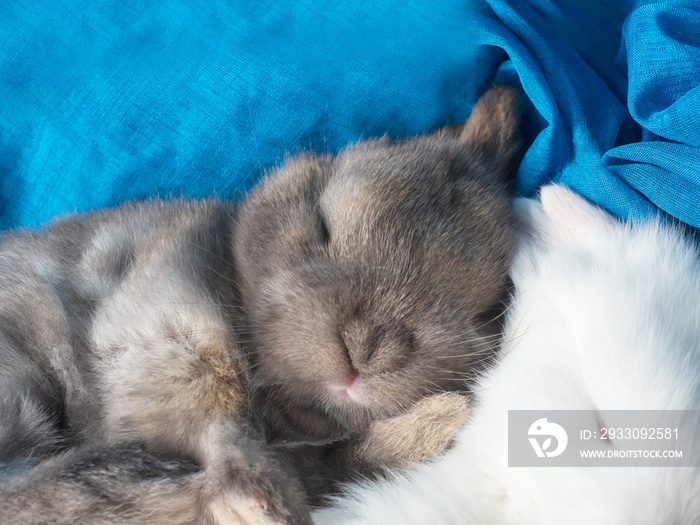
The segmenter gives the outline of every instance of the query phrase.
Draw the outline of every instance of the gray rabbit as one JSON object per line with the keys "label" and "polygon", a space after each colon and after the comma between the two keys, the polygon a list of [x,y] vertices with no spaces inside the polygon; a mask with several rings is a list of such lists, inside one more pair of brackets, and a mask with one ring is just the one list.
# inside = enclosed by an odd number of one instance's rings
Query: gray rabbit
{"label": "gray rabbit", "polygon": [[310,523],[308,504],[345,478],[428,458],[446,448],[467,414],[465,397],[458,394],[490,359],[497,337],[488,317],[504,296],[512,253],[511,192],[522,145],[517,130],[517,92],[497,85],[481,98],[465,125],[398,142],[385,139],[362,142],[334,156],[300,155],[264,180],[240,206],[218,201],[129,203],[112,210],[58,220],[43,232],[6,233],[0,241],[0,461],[31,456],[39,465],[0,484],[0,514],[5,524],[74,523]]}

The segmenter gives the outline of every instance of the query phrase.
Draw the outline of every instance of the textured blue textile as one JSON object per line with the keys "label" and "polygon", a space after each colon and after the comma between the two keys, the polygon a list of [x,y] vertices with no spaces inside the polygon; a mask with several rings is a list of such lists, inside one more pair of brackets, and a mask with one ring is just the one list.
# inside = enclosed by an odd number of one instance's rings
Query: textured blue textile
{"label": "textured blue textile", "polygon": [[265,2],[234,1],[14,0],[0,2],[0,228],[39,225],[54,215],[103,207],[129,199],[151,196],[238,196],[264,172],[298,150],[334,151],[351,141],[388,132],[393,137],[412,135],[465,119],[479,93],[495,78],[521,83],[531,103],[527,130],[534,139],[519,172],[519,191],[530,196],[547,179],[559,180],[621,217],[645,217],[659,208],[697,227],[700,222],[700,9],[678,3],[636,5],[633,1],[461,0],[372,0]]}

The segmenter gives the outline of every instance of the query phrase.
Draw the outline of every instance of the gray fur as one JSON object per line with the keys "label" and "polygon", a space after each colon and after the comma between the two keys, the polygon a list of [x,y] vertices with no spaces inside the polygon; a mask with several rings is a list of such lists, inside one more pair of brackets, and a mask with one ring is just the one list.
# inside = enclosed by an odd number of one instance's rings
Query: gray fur
{"label": "gray fur", "polygon": [[[418,421],[423,416],[398,417],[428,395],[462,388],[491,354],[483,318],[503,298],[513,248],[510,203],[513,173],[520,149],[516,131],[517,95],[499,86],[485,95],[464,126],[405,141],[376,140],[359,143],[336,156],[298,156],[264,181],[240,207],[218,201],[129,203],[112,210],[57,221],[43,232],[9,233],[0,240],[0,461],[27,455],[45,461],[0,489],[0,512],[5,523],[311,523],[306,503],[352,472],[368,472],[382,465],[363,464],[357,457],[386,457],[367,450],[374,420]],[[360,398],[349,400],[343,391],[355,376]],[[442,407],[452,422],[463,403]],[[425,457],[423,451],[409,450],[390,457]]]}
{"label": "gray fur", "polygon": [[29,473],[14,480],[11,486],[0,489],[0,513],[3,525],[25,525],[30,524],[73,525],[78,523],[103,524],[130,524],[169,525],[175,523],[194,523],[198,494],[202,487],[203,475],[193,463],[184,460],[158,457],[135,445],[117,445],[98,449],[76,449],[40,464]]}

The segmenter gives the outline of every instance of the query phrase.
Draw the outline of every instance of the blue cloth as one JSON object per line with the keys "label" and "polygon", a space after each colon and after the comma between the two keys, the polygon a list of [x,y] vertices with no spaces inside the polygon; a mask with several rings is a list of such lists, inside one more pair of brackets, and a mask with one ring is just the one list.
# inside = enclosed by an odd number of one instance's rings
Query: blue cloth
{"label": "blue cloth", "polygon": [[518,174],[518,191],[529,196],[550,178],[562,182],[621,217],[645,217],[656,212],[655,206],[695,227],[700,226],[700,9],[677,2],[637,5],[634,1],[462,0],[416,0],[253,2],[245,0],[173,0],[164,2],[111,0],[7,0],[0,2],[0,228],[40,225],[56,214],[104,207],[129,199],[153,196],[202,196],[214,194],[235,198],[287,155],[301,150],[336,151],[348,142],[386,133],[394,137],[413,135],[464,120],[481,91],[496,78],[522,84],[530,102],[526,131],[534,139]]}

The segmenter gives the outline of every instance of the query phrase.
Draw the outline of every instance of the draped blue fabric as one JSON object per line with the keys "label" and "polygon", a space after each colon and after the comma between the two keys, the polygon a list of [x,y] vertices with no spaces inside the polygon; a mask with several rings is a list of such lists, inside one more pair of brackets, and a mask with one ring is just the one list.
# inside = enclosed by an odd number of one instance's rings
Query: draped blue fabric
{"label": "draped blue fabric", "polygon": [[393,138],[413,135],[465,120],[478,95],[494,80],[521,84],[529,100],[525,130],[533,141],[518,173],[519,193],[531,196],[546,180],[560,181],[619,216],[642,218],[661,210],[698,228],[700,221],[700,8],[693,2],[643,3],[603,0],[510,0],[413,0],[254,2],[243,0],[173,0],[161,2],[137,0],[14,0],[0,2],[0,228],[41,225],[57,214],[95,209],[146,196],[219,196],[236,199],[264,173],[298,150],[336,151],[349,142],[386,133]]}

